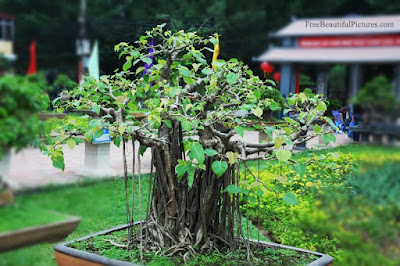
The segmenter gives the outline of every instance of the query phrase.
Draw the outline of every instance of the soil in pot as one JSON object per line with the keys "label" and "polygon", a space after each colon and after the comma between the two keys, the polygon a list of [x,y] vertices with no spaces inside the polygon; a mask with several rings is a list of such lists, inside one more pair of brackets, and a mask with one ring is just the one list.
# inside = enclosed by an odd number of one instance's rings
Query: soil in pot
{"label": "soil in pot", "polygon": [[[143,252],[143,261],[140,263],[140,253],[138,248],[134,246],[132,250],[126,251],[127,237],[127,230],[121,230],[112,232],[108,234],[95,236],[78,242],[74,242],[67,245],[69,247],[95,254],[103,256],[107,258],[147,265],[185,265],[185,260],[177,253],[171,256],[161,256],[165,250]],[[262,244],[250,243],[253,255],[250,262],[254,265],[306,265],[317,259],[317,256],[288,249],[274,248],[266,247]],[[229,249],[223,249],[219,251],[215,248],[211,247],[203,252],[195,255],[186,259],[186,265],[249,265],[247,258],[247,250],[245,244],[238,245],[234,253],[230,253]]]}

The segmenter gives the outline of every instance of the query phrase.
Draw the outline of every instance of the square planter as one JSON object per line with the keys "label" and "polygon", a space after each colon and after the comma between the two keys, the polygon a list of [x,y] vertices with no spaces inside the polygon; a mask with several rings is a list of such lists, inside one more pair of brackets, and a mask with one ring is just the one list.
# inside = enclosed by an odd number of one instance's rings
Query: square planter
{"label": "square planter", "polygon": [[22,247],[44,242],[55,242],[63,240],[71,233],[75,230],[80,223],[81,219],[77,217],[70,216],[68,220],[59,221],[47,224],[28,227],[16,230],[8,231],[0,233],[0,252],[2,252]]}
{"label": "square planter", "polygon": [[[88,235],[78,239],[62,243],[54,246],[56,260],[59,266],[67,266],[72,265],[77,266],[81,266],[116,265],[126,266],[139,265],[131,263],[108,258],[95,254],[83,251],[68,247],[69,244],[82,241],[96,236],[108,234],[113,232],[122,230],[126,229],[129,225],[122,225],[116,227]],[[308,265],[310,266],[319,266],[332,265],[333,261],[333,258],[327,255],[321,253],[274,243],[264,242],[265,241],[249,240],[255,243],[260,243],[267,247],[289,249],[299,252],[306,253],[317,256],[319,258]],[[138,224],[141,222],[136,222],[133,224]]]}

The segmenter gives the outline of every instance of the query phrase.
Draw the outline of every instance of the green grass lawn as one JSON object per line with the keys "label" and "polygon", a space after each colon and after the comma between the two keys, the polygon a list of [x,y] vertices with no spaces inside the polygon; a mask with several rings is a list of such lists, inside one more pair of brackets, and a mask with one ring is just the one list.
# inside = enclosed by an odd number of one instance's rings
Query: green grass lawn
{"label": "green grass lawn", "polygon": [[0,217],[6,217],[6,219],[0,219],[0,233],[8,231],[20,229],[34,226],[47,224],[68,219],[70,216],[56,212],[48,211],[38,207],[32,202],[28,202],[22,205],[20,204],[13,204],[13,205],[0,208]]}
{"label": "green grass lawn", "polygon": [[[126,223],[124,195],[124,185],[123,180],[119,179],[108,181],[91,184],[86,183],[79,185],[60,187],[50,187],[38,193],[26,193],[26,195],[17,195],[15,204],[18,206],[35,206],[35,208],[43,210],[50,210],[75,216],[81,217],[82,221],[77,230],[70,235],[67,240],[74,239],[98,231]],[[39,244],[37,245],[0,254],[0,265],[56,265],[52,244]],[[143,178],[142,186],[144,195],[147,195],[148,183],[148,178]],[[1,213],[1,219],[11,219],[6,210]],[[147,197],[145,197],[142,202],[145,206],[147,201]],[[134,198],[138,203],[138,195]],[[134,218],[139,218],[137,213]]]}
{"label": "green grass lawn", "polygon": [[[112,179],[114,180],[92,182],[88,181],[79,184],[63,186],[54,186],[45,188],[40,191],[30,191],[16,197],[16,201],[13,207],[5,208],[0,210],[1,219],[5,218],[6,224],[13,224],[15,220],[17,224],[23,223],[23,219],[33,219],[38,222],[43,222],[42,214],[47,213],[45,210],[50,210],[75,216],[81,217],[82,221],[77,230],[70,235],[67,240],[75,239],[91,233],[99,231],[122,224],[126,224],[125,205],[124,183],[122,179]],[[52,244],[45,243],[0,254],[0,265],[56,265]],[[143,208],[147,207],[148,177],[146,176],[142,180]],[[256,239],[260,236],[260,240],[269,241],[259,233],[257,229],[250,223],[250,237]],[[242,219],[242,226],[246,228],[246,219]],[[135,215],[135,220],[139,219],[138,210]],[[138,192],[138,183],[136,178],[136,186],[135,191]],[[15,211],[16,206],[21,209],[20,213]],[[136,205],[139,199],[136,193],[135,198]],[[131,180],[128,185],[131,186]]]}

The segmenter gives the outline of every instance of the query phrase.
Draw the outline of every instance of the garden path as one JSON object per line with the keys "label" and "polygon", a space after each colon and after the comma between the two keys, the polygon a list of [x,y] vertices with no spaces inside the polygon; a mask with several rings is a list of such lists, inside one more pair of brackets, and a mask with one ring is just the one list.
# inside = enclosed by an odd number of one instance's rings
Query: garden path
{"label": "garden path", "polygon": [[[64,147],[65,161],[65,171],[63,172],[53,167],[50,158],[41,154],[40,150],[30,147],[24,149],[18,153],[12,152],[10,163],[9,179],[17,191],[18,190],[32,188],[54,184],[62,184],[78,182],[86,179],[85,175],[84,160],[85,146],[82,144],[75,147],[73,152],[68,147]],[[123,171],[122,158],[122,149],[111,144],[110,153],[110,158],[109,165],[114,170],[117,175],[122,175]],[[150,172],[150,162],[151,158],[149,148],[145,153],[142,162],[142,172]],[[258,142],[258,132],[254,131],[246,131],[244,137],[247,142]],[[348,138],[346,134],[336,134],[337,142],[328,146],[336,146],[351,142]],[[314,138],[307,143],[307,148],[318,148],[318,139]],[[128,159],[132,152],[132,147],[128,144]],[[130,170],[132,166],[132,162],[128,161],[128,166]],[[235,134],[234,138],[241,138]]]}

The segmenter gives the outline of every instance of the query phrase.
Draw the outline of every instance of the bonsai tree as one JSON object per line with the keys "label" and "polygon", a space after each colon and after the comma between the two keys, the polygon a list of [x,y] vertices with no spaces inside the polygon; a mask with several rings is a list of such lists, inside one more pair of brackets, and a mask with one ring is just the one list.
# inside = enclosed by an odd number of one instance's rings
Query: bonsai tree
{"label": "bonsai tree", "polygon": [[285,99],[280,95],[280,91],[275,88],[269,86],[265,86],[261,92],[261,99],[263,99],[268,102],[264,105],[263,113],[262,117],[263,119],[271,121],[273,118],[273,113],[285,107]]}
{"label": "bonsai tree", "polygon": [[[121,43],[114,47],[125,60],[122,69],[109,76],[101,76],[99,81],[88,77],[81,88],[68,92],[69,100],[58,103],[59,108],[93,109],[100,117],[91,119],[87,130],[77,129],[73,125],[64,127],[63,133],[45,148],[57,168],[64,169],[61,144],[66,142],[72,148],[76,145],[75,135],[83,134],[88,142],[101,135],[104,128],[109,130],[115,145],[122,145],[125,185],[127,180],[126,147],[130,142],[134,149],[139,142],[138,153],[132,156],[133,164],[147,148],[151,149],[152,165],[150,176],[151,191],[149,207],[146,212],[146,218],[136,236],[130,235],[128,247],[138,240],[140,251],[165,249],[164,254],[180,253],[184,257],[205,249],[224,246],[233,250],[243,237],[243,232],[238,233],[234,226],[241,223],[239,204],[250,193],[262,193],[266,189],[274,189],[264,186],[248,166],[248,160],[278,161],[283,164],[293,164],[291,148],[323,132],[319,126],[312,135],[304,135],[315,119],[319,118],[326,109],[325,101],[319,95],[308,99],[304,93],[291,96],[285,109],[285,114],[296,108],[298,113],[298,121],[285,116],[285,122],[277,126],[264,128],[273,141],[266,143],[249,143],[242,139],[232,139],[236,133],[243,137],[244,131],[242,119],[233,115],[238,110],[251,111],[260,118],[264,109],[270,107],[273,100],[261,98],[260,90],[268,89],[267,84],[254,75],[250,69],[237,59],[217,60],[210,64],[209,55],[214,52],[213,47],[218,41],[216,37],[202,38],[194,32],[179,31],[175,33],[163,29],[164,25],[158,25],[133,44]],[[153,95],[144,104],[149,110],[146,120],[137,120],[131,115],[138,107],[136,100],[138,95]],[[255,182],[251,191],[241,188],[240,181],[243,177],[243,168]],[[129,224],[134,222],[132,210],[136,205],[127,198],[126,207]],[[217,123],[235,129],[227,133],[222,133],[216,129]],[[138,174],[140,187],[140,168],[132,168],[133,179]],[[144,64],[153,64],[152,68],[143,76]],[[283,196],[289,202],[296,201],[292,193]],[[137,204],[141,210],[141,201]]]}
{"label": "bonsai tree", "polygon": [[57,75],[52,85],[53,86],[48,86],[48,92],[52,100],[58,96],[62,91],[75,89],[77,85],[77,83],[71,80],[68,75],[61,73]]}
{"label": "bonsai tree", "polygon": [[380,75],[375,77],[364,86],[356,95],[353,100],[353,103],[357,104],[363,107],[370,114],[369,120],[380,121],[388,119],[395,109],[398,101],[395,96],[394,89],[392,85],[388,79],[384,75]]}

